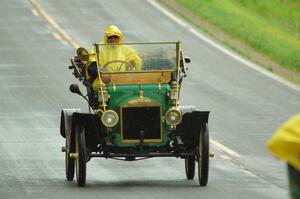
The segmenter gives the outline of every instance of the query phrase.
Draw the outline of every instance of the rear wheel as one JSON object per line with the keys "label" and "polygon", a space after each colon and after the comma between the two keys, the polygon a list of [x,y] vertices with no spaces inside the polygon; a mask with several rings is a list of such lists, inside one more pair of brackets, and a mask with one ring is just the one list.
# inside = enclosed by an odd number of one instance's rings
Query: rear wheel
{"label": "rear wheel", "polygon": [[200,186],[206,186],[208,181],[209,167],[209,131],[208,126],[206,123],[202,128],[199,138],[199,143],[197,149],[198,168],[198,174],[199,182]]}
{"label": "rear wheel", "polygon": [[66,140],[65,149],[65,163],[66,177],[68,181],[72,181],[74,177],[75,164],[75,160],[74,158],[70,158],[70,154],[69,156],[70,150],[70,146],[68,146],[67,142],[67,138],[64,140]]}
{"label": "rear wheel", "polygon": [[185,159],[185,170],[187,179],[194,179],[195,171],[195,156],[193,155],[191,156],[187,156]]}
{"label": "rear wheel", "polygon": [[77,125],[75,134],[76,140],[76,154],[78,154],[77,158],[76,159],[76,173],[77,185],[83,187],[81,186],[85,186],[86,180],[86,163],[87,157],[86,148],[85,135],[85,131],[83,127],[82,126],[78,126]]}

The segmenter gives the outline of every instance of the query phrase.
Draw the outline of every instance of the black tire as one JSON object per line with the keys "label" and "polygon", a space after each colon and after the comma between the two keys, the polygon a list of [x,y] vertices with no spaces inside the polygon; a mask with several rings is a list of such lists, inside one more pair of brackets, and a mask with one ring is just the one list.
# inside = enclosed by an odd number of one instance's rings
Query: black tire
{"label": "black tire", "polygon": [[70,158],[69,154],[70,152],[70,146],[67,145],[67,139],[65,139],[66,141],[65,148],[66,146],[65,157],[65,163],[66,177],[68,181],[72,181],[74,178],[75,164],[75,160],[74,158]]}
{"label": "black tire", "polygon": [[186,176],[188,180],[194,179],[195,173],[195,156],[193,155],[191,156],[187,156],[185,159],[185,168]]}
{"label": "black tire", "polygon": [[85,186],[86,180],[86,163],[87,157],[86,148],[85,135],[85,131],[83,127],[81,126],[76,126],[76,130],[75,134],[76,140],[76,152],[78,155],[78,157],[76,159],[76,173],[77,185],[81,187]]}
{"label": "black tire", "polygon": [[197,156],[198,162],[198,177],[200,186],[206,186],[208,181],[209,169],[209,131],[208,126],[206,123],[202,128],[199,138],[199,144],[197,148],[197,152],[198,158]]}

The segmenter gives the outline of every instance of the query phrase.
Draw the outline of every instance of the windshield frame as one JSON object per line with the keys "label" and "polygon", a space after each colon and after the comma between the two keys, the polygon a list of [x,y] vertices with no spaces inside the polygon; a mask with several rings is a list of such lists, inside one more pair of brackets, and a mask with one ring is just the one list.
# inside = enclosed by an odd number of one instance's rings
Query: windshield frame
{"label": "windshield frame", "polygon": [[108,46],[107,44],[99,43],[94,43],[95,53],[96,60],[99,76],[102,72],[102,74],[111,74],[116,73],[120,74],[125,73],[150,73],[161,72],[166,71],[173,72],[177,73],[179,71],[180,59],[181,45],[180,41],[176,41],[178,42],[131,42],[118,44],[116,44],[120,46],[125,45],[131,46],[129,45],[136,45],[151,44],[149,45],[155,44],[159,45],[160,43],[161,45],[168,44],[174,44],[176,48],[175,50],[176,50],[175,68],[173,69],[155,70],[149,70],[131,71],[101,71],[100,69],[102,66],[98,63],[100,63],[99,58],[99,46]]}

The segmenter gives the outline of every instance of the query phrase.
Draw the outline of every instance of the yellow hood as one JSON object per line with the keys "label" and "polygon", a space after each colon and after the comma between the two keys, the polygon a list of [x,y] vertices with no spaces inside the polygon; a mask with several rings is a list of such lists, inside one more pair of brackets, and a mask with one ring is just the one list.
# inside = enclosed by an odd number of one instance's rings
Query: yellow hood
{"label": "yellow hood", "polygon": [[123,39],[123,37],[122,33],[117,26],[113,25],[110,25],[110,27],[109,25],[105,31],[104,35],[104,39],[103,43],[106,44],[107,44],[107,37],[114,35],[116,35],[120,37],[119,42],[119,44],[122,43]]}
{"label": "yellow hood", "polygon": [[300,121],[300,113],[299,113],[283,124],[268,141],[267,144],[268,149],[277,157],[288,162],[288,163],[294,167],[299,171],[300,171]]}

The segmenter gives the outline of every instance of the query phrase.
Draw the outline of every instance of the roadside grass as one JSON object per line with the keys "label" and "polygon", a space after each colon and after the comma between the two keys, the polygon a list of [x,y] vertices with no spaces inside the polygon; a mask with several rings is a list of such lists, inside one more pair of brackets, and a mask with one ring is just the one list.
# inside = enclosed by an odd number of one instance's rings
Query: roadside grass
{"label": "roadside grass", "polygon": [[281,65],[295,72],[300,73],[300,0],[176,0],[176,2],[192,11],[195,14],[205,20],[219,27],[224,31],[228,33],[235,38],[246,43],[254,49],[264,54]]}

